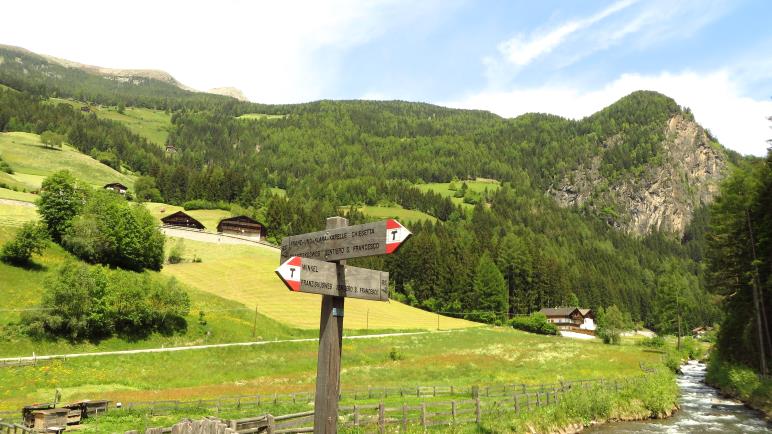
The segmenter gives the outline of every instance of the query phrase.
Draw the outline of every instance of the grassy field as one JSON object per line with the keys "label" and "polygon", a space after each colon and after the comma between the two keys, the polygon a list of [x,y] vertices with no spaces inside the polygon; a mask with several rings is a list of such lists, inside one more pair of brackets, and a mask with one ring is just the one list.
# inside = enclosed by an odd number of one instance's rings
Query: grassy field
{"label": "grassy field", "polygon": [[0,187],[0,199],[8,199],[26,202],[33,203],[37,200],[38,196],[34,194],[21,191],[10,190],[10,189]]}
{"label": "grassy field", "polygon": [[[451,197],[451,200],[456,204],[461,204],[468,208],[473,208],[473,205],[464,203],[462,198],[453,197],[455,191],[449,189],[451,183],[428,183],[426,184],[417,184],[416,187],[423,191],[432,191],[445,197]],[[459,181],[458,183],[459,189],[463,182],[466,182],[469,190],[474,192],[483,193],[486,189],[489,191],[494,191],[500,188],[500,184],[497,180],[478,179],[474,180]]]}
{"label": "grassy field", "polygon": [[[641,375],[639,360],[651,365],[659,364],[660,355],[633,345],[611,346],[600,343],[531,334],[503,328],[479,328],[452,332],[344,341],[341,376],[342,390],[385,386],[449,385],[460,386],[511,383],[540,384],[574,379],[607,378],[622,378]],[[195,399],[232,395],[263,393],[281,393],[314,390],[317,344],[312,342],[274,344],[257,347],[234,347],[178,352],[80,358],[34,367],[0,369],[0,406],[4,409],[13,409],[24,403],[43,401],[50,398],[55,388],[61,389],[64,401],[84,398],[129,401],[176,399]]]}
{"label": "grassy field", "polygon": [[[398,206],[391,207],[379,206],[362,206],[357,209],[368,216],[375,218],[380,218],[384,219],[389,218],[395,218],[404,223],[407,222],[414,222],[427,220],[433,222],[437,222],[436,218],[421,211],[405,209]],[[343,207],[344,212],[350,207]]]}
{"label": "grassy field", "polygon": [[[221,245],[185,240],[187,256],[195,255],[202,259],[201,263],[186,263],[166,266],[161,272],[169,275],[190,286],[251,307],[258,306],[260,312],[280,322],[299,328],[316,329],[319,325],[320,296],[314,294],[292,293],[282,284],[274,272],[279,263],[279,252],[275,249],[242,245]],[[345,329],[437,329],[439,320],[439,327],[445,329],[474,326],[471,322],[436,315],[395,301],[385,302],[375,302],[348,298],[346,302],[346,314],[344,324]]]}
{"label": "grassy field", "polygon": [[[187,214],[201,222],[205,226],[207,231],[215,232],[218,224],[223,218],[227,218],[233,215],[228,211],[216,209],[217,210],[197,210],[185,211]],[[182,207],[161,203],[155,203],[149,202],[145,204],[151,213],[158,221],[160,224],[161,218],[179,211],[184,211]]]}
{"label": "grassy field", "polygon": [[36,209],[33,207],[16,205],[10,204],[0,203],[0,229],[11,227],[19,227],[25,222],[38,219],[38,215]]}
{"label": "grassy field", "polygon": [[[191,311],[187,318],[188,328],[184,333],[170,336],[155,334],[145,341],[131,342],[116,337],[99,342],[84,342],[73,344],[62,340],[35,342],[19,332],[13,325],[19,321],[23,313],[18,310],[35,308],[41,300],[44,283],[61,263],[72,256],[52,242],[43,255],[33,257],[34,266],[27,268],[13,266],[0,262],[0,333],[0,357],[31,355],[33,351],[40,355],[79,352],[85,352],[195,345],[207,343],[239,342],[268,339],[278,339],[313,336],[310,332],[291,328],[267,317],[261,313],[255,314],[254,307],[247,307],[240,303],[198,290],[193,287],[187,287],[192,303]],[[16,230],[7,225],[0,223],[0,246],[12,237]],[[199,312],[204,312],[205,325],[200,321]],[[0,222],[5,207],[0,204]]]}
{"label": "grassy field", "polygon": [[81,153],[69,146],[65,145],[60,149],[50,149],[43,146],[38,135],[29,133],[17,132],[0,133],[0,156],[17,172],[10,176],[29,190],[34,190],[39,188],[43,178],[57,171],[65,169],[69,170],[86,183],[100,187],[109,182],[120,182],[130,187],[133,186],[133,180],[130,176],[120,173],[92,158]]}
{"label": "grassy field", "polygon": [[[147,109],[149,108],[126,107],[123,114],[118,113],[117,107],[101,106],[89,106],[91,111],[99,118],[116,121],[124,125],[130,130],[136,134],[160,146],[164,146],[171,127],[171,115],[161,110]],[[82,102],[58,98],[52,98],[48,100],[57,104],[65,103],[79,110],[86,105]]]}
{"label": "grassy field", "polygon": [[244,114],[237,117],[237,119],[254,120],[265,120],[280,119],[285,117],[287,115],[279,115],[259,113],[247,113],[249,114]]}

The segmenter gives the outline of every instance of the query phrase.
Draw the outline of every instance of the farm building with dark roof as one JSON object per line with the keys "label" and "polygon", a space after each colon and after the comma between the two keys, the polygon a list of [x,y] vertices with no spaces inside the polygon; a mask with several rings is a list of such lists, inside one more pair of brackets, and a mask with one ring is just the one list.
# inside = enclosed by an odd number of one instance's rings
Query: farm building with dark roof
{"label": "farm building with dark roof", "polygon": [[261,223],[249,217],[243,215],[222,219],[217,226],[217,231],[221,233],[236,235],[253,238],[260,240],[265,238],[266,234],[265,226]]}
{"label": "farm building with dark roof", "polygon": [[202,230],[206,227],[200,222],[194,218],[182,211],[179,211],[162,218],[161,219],[164,225],[170,226],[183,227]]}

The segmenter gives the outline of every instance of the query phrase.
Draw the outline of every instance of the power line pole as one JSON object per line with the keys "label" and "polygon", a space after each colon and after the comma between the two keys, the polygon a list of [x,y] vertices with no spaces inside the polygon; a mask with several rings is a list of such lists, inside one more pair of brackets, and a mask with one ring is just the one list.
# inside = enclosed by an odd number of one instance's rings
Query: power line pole
{"label": "power line pole", "polygon": [[255,309],[255,313],[252,332],[252,337],[255,338],[256,336],[256,330],[258,311],[258,306],[256,303]]}

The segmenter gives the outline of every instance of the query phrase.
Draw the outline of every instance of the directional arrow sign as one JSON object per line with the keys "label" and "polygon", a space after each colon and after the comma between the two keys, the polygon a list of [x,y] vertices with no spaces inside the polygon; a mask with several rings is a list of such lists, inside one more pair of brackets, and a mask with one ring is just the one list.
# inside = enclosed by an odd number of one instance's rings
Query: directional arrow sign
{"label": "directional arrow sign", "polygon": [[342,260],[360,257],[394,253],[404,241],[411,236],[411,232],[394,219],[389,219],[383,221],[339,228],[287,237],[282,240],[281,249],[281,262],[284,263],[290,256],[298,256],[326,261]]}
{"label": "directional arrow sign", "polygon": [[357,298],[380,301],[388,301],[388,285],[389,273],[381,271],[341,265],[323,261],[293,256],[278,267],[275,271],[291,291]]}

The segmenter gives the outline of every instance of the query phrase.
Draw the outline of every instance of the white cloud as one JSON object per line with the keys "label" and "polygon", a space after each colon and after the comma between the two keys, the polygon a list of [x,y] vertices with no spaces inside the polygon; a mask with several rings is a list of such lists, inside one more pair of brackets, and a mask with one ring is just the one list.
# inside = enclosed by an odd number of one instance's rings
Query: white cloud
{"label": "white cloud", "polygon": [[540,59],[539,67],[544,70],[564,68],[600,51],[624,44],[624,50],[639,50],[668,41],[686,38],[723,16],[733,5],[725,0],[683,0],[676,2],[669,0],[649,0],[642,2],[635,0],[621,0],[590,16],[570,20],[551,28],[542,28],[533,32],[527,37],[522,34],[497,44],[497,55],[489,55],[482,58],[489,86],[502,86],[509,82],[524,68]]}
{"label": "white cloud", "polygon": [[228,0],[219,2],[138,0],[118,5],[112,2],[94,1],[44,1],[26,0],[2,5],[4,15],[15,19],[6,19],[0,27],[0,43],[22,46],[31,50],[83,63],[116,68],[163,69],[183,83],[201,90],[223,86],[238,86],[251,100],[273,103],[289,103],[329,97],[326,92],[337,79],[342,56],[347,50],[381,36],[395,26],[431,12],[440,3],[432,1],[416,7],[406,0],[385,0],[362,2],[354,0],[257,2],[240,0]]}
{"label": "white cloud", "polygon": [[551,30],[536,32],[527,38],[522,35],[517,36],[498,45],[498,50],[508,62],[520,66],[527,65],[537,58],[550,52],[562,43],[573,33],[585,29],[606,18],[634,4],[638,0],[620,0],[607,8],[587,18],[567,22]]}
{"label": "white cloud", "polygon": [[743,95],[739,84],[733,80],[729,70],[720,70],[702,75],[688,71],[674,74],[666,72],[656,75],[624,74],[601,89],[585,90],[569,84],[552,84],[529,88],[518,88],[506,91],[485,91],[470,95],[460,100],[443,104],[451,107],[481,109],[488,110],[505,117],[512,117],[529,112],[551,113],[574,119],[585,117],[611,104],[620,98],[636,90],[655,90],[673,98],[681,105],[690,107],[699,123],[713,133],[724,146],[744,154],[766,155],[767,140],[772,138],[771,124],[767,119],[772,113],[772,100],[756,100]]}

